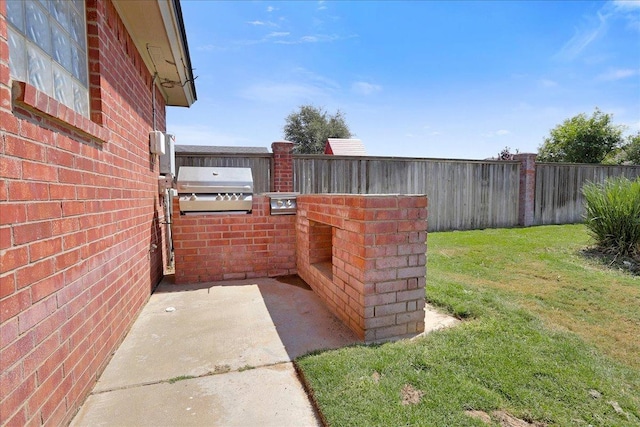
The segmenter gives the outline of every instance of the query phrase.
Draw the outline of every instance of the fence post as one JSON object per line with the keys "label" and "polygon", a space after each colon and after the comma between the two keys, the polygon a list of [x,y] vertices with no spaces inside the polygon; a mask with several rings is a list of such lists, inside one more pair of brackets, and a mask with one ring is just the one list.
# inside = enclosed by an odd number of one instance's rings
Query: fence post
{"label": "fence post", "polygon": [[523,153],[514,155],[514,160],[520,161],[520,175],[519,198],[519,209],[518,224],[521,226],[530,226],[534,224],[535,189],[536,165],[536,159],[537,155],[532,153]]}
{"label": "fence post", "polygon": [[293,158],[292,156],[294,143],[283,141],[281,142],[273,142],[271,146],[273,154],[272,185],[272,191],[277,192],[293,192],[294,187],[293,182]]}

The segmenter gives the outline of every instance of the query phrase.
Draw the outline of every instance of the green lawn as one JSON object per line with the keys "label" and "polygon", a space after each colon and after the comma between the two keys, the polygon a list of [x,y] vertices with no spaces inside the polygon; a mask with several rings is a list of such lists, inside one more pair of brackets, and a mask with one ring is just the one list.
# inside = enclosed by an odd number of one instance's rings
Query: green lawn
{"label": "green lawn", "polygon": [[[427,300],[465,320],[461,325],[420,339],[375,346],[358,346],[301,357],[297,362],[324,417],[331,426],[387,426],[410,425],[439,426],[486,426],[483,422],[470,417],[465,411],[504,411],[516,417],[542,425],[577,426],[640,426],[640,279],[585,259],[578,252],[590,243],[585,228],[579,225],[437,233],[428,234]],[[415,404],[402,404],[403,397],[415,397]]]}

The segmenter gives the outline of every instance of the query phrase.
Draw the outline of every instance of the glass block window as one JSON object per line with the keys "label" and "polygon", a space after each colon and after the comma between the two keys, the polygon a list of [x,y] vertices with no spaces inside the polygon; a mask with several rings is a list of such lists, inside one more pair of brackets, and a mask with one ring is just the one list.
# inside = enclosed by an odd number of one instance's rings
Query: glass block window
{"label": "glass block window", "polygon": [[84,0],[7,0],[8,33],[10,74],[15,79],[29,83],[41,91],[84,116],[89,117],[88,69],[87,61],[86,18]]}

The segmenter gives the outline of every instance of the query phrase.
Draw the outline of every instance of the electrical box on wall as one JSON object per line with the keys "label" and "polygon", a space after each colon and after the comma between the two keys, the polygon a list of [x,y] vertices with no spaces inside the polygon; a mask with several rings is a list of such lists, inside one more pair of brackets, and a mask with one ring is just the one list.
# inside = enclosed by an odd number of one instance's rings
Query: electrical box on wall
{"label": "electrical box on wall", "polygon": [[165,137],[163,132],[159,131],[151,131],[150,134],[150,152],[153,154],[158,154],[160,155],[165,154]]}
{"label": "electrical box on wall", "polygon": [[175,158],[175,135],[167,133],[165,136],[165,153],[160,156],[159,160],[160,170],[160,174],[171,174],[174,176],[176,175]]}

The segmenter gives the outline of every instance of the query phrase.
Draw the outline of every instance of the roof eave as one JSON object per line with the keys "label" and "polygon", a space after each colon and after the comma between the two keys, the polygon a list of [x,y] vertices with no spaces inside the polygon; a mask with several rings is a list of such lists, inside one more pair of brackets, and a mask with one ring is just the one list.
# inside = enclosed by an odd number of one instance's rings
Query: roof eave
{"label": "roof eave", "polygon": [[148,1],[114,0],[114,4],[146,66],[153,75],[157,74],[156,83],[164,95],[167,105],[188,107],[196,101],[197,97],[185,29],[179,0],[156,0]]}

